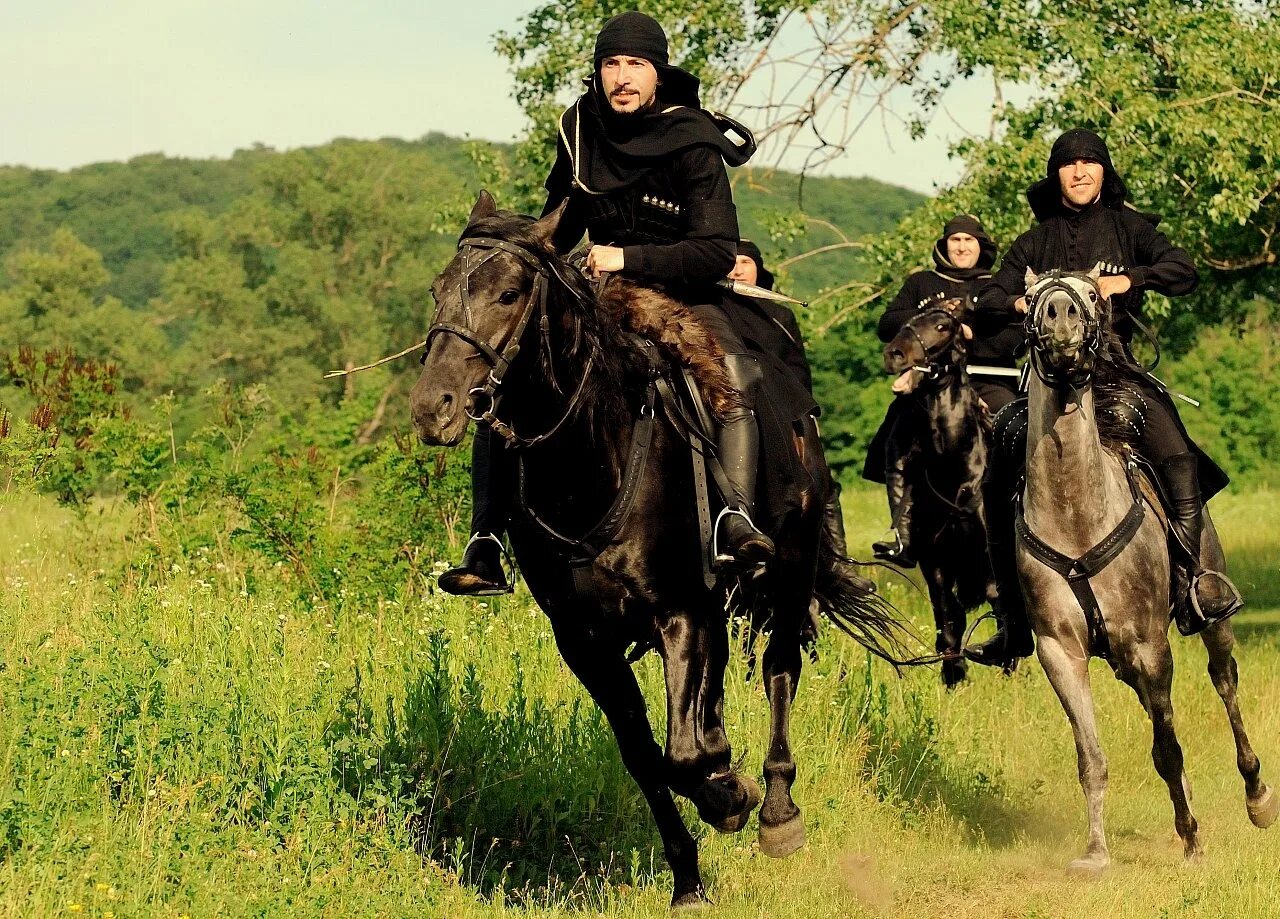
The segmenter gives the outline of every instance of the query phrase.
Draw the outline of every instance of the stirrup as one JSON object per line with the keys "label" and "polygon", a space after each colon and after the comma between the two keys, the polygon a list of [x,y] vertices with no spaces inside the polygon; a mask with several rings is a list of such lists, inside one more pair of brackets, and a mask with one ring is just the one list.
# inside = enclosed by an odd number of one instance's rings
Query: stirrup
{"label": "stirrup", "polygon": [[[467,552],[478,541],[486,540],[494,542],[498,547],[501,558],[500,565],[506,565],[499,572],[503,579],[503,583],[488,581],[498,586],[460,592],[451,591],[441,583],[441,589],[456,596],[484,597],[505,595],[514,593],[514,566],[503,541],[493,533],[475,533],[469,539],[463,550],[464,563],[454,567],[442,573],[437,580],[437,584],[453,572],[465,573],[479,580],[484,580],[470,570],[464,567]],[[506,572],[512,572],[512,576],[508,577]]]}
{"label": "stirrup", "polygon": [[[1205,568],[1190,578],[1186,601],[1195,618],[1188,623],[1189,631],[1183,628],[1182,617],[1175,617],[1175,622],[1180,633],[1186,636],[1192,636],[1217,623],[1228,618],[1238,612],[1244,605],[1243,597],[1234,583],[1225,573]],[[1203,612],[1196,589],[1201,579],[1210,575],[1218,579],[1226,585],[1234,599],[1224,611],[1211,618]]]}
{"label": "stirrup", "polygon": [[[740,564],[739,559],[735,556],[721,551],[719,542],[722,521],[728,516],[737,516],[742,518],[752,530],[766,540],[769,539],[754,523],[746,512],[734,507],[726,507],[721,510],[714,523],[712,534],[712,558],[714,567],[725,567]],[[764,561],[754,562],[750,567],[755,568],[763,567]]]}

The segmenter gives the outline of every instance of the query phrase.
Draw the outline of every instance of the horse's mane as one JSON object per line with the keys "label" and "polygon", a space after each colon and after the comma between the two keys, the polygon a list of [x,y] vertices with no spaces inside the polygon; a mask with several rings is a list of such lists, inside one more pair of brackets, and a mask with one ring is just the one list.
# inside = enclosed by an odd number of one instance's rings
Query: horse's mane
{"label": "horse's mane", "polygon": [[[584,361],[589,354],[598,354],[581,400],[594,438],[608,431],[608,419],[626,411],[652,373],[652,359],[634,336],[640,336],[656,345],[667,359],[690,370],[712,413],[721,419],[742,405],[741,397],[729,382],[724,365],[724,351],[687,306],[660,291],[615,276],[600,288],[551,250],[533,231],[534,218],[504,211],[469,225],[463,236],[481,235],[513,243],[535,255],[551,280],[548,289],[548,312],[570,316],[572,329],[567,349],[568,357]],[[550,354],[541,355],[546,378],[553,379]],[[560,388],[570,388],[561,380]]]}

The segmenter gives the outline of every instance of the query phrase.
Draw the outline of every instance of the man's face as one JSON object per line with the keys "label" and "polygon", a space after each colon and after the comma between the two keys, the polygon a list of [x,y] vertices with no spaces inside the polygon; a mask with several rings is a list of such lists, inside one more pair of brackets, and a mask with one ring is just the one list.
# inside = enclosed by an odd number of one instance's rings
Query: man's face
{"label": "man's face", "polygon": [[738,254],[736,258],[735,265],[727,276],[731,280],[753,285],[757,284],[758,278],[758,271],[756,263],[750,256]]}
{"label": "man's face", "polygon": [[646,59],[622,55],[603,58],[600,64],[601,86],[613,111],[620,114],[627,114],[644,110],[653,104],[658,86],[658,73],[653,64]]}
{"label": "man's face", "polygon": [[948,260],[959,269],[969,269],[976,266],[980,253],[980,245],[977,238],[967,233],[955,233],[946,238]]}
{"label": "man's face", "polygon": [[1066,202],[1076,207],[1084,207],[1094,202],[1100,196],[1105,169],[1099,162],[1086,159],[1077,159],[1059,168],[1058,173],[1063,197]]}

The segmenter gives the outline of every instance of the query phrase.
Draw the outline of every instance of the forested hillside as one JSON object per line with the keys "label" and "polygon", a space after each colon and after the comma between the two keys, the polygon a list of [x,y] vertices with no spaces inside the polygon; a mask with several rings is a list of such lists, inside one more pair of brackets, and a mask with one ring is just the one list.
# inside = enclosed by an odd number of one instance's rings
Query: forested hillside
{"label": "forested hillside", "polygon": [[[430,317],[429,283],[447,258],[477,188],[490,187],[502,201],[517,201],[510,148],[431,135],[417,141],[335,141],[324,146],[281,153],[264,148],[241,151],[228,160],[183,160],[151,155],[62,172],[0,167],[0,339],[7,348],[70,349],[77,357],[108,363],[130,412],[149,417],[154,399],[173,393],[165,413],[178,442],[201,427],[211,409],[192,398],[215,387],[259,387],[275,418],[299,417],[311,407],[357,401],[366,408],[360,436],[370,439],[403,426],[406,392],[416,366],[410,361],[338,384],[321,379],[326,369],[355,365],[400,349],[421,335]],[[750,168],[733,173],[743,232],[760,243],[786,290],[815,303],[799,317],[807,332],[830,457],[845,475],[855,471],[889,398],[872,327],[882,299],[834,314],[828,293],[874,277],[859,240],[881,240],[925,199],[912,192],[867,179],[807,178]],[[1266,395],[1275,376],[1274,327],[1261,305],[1251,326],[1234,324],[1206,337],[1181,366],[1169,370],[1219,409],[1187,416],[1192,430],[1244,474],[1261,473],[1275,456]],[[18,418],[30,417],[42,394],[12,360],[2,405]],[[1239,372],[1206,380],[1205,367],[1239,364]],[[927,265],[927,246],[913,261]]]}

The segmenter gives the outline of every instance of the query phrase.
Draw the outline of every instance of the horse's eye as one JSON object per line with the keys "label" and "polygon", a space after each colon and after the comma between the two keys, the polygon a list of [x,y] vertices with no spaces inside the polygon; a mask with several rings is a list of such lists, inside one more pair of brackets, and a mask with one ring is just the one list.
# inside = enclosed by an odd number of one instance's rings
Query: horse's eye
{"label": "horse's eye", "polygon": [[520,291],[513,289],[507,289],[499,297],[499,302],[504,305],[508,305],[512,304],[518,300],[520,295]]}
{"label": "horse's eye", "polygon": [[1098,299],[1098,293],[1092,289],[1088,291],[1090,302],[1096,303]]}

